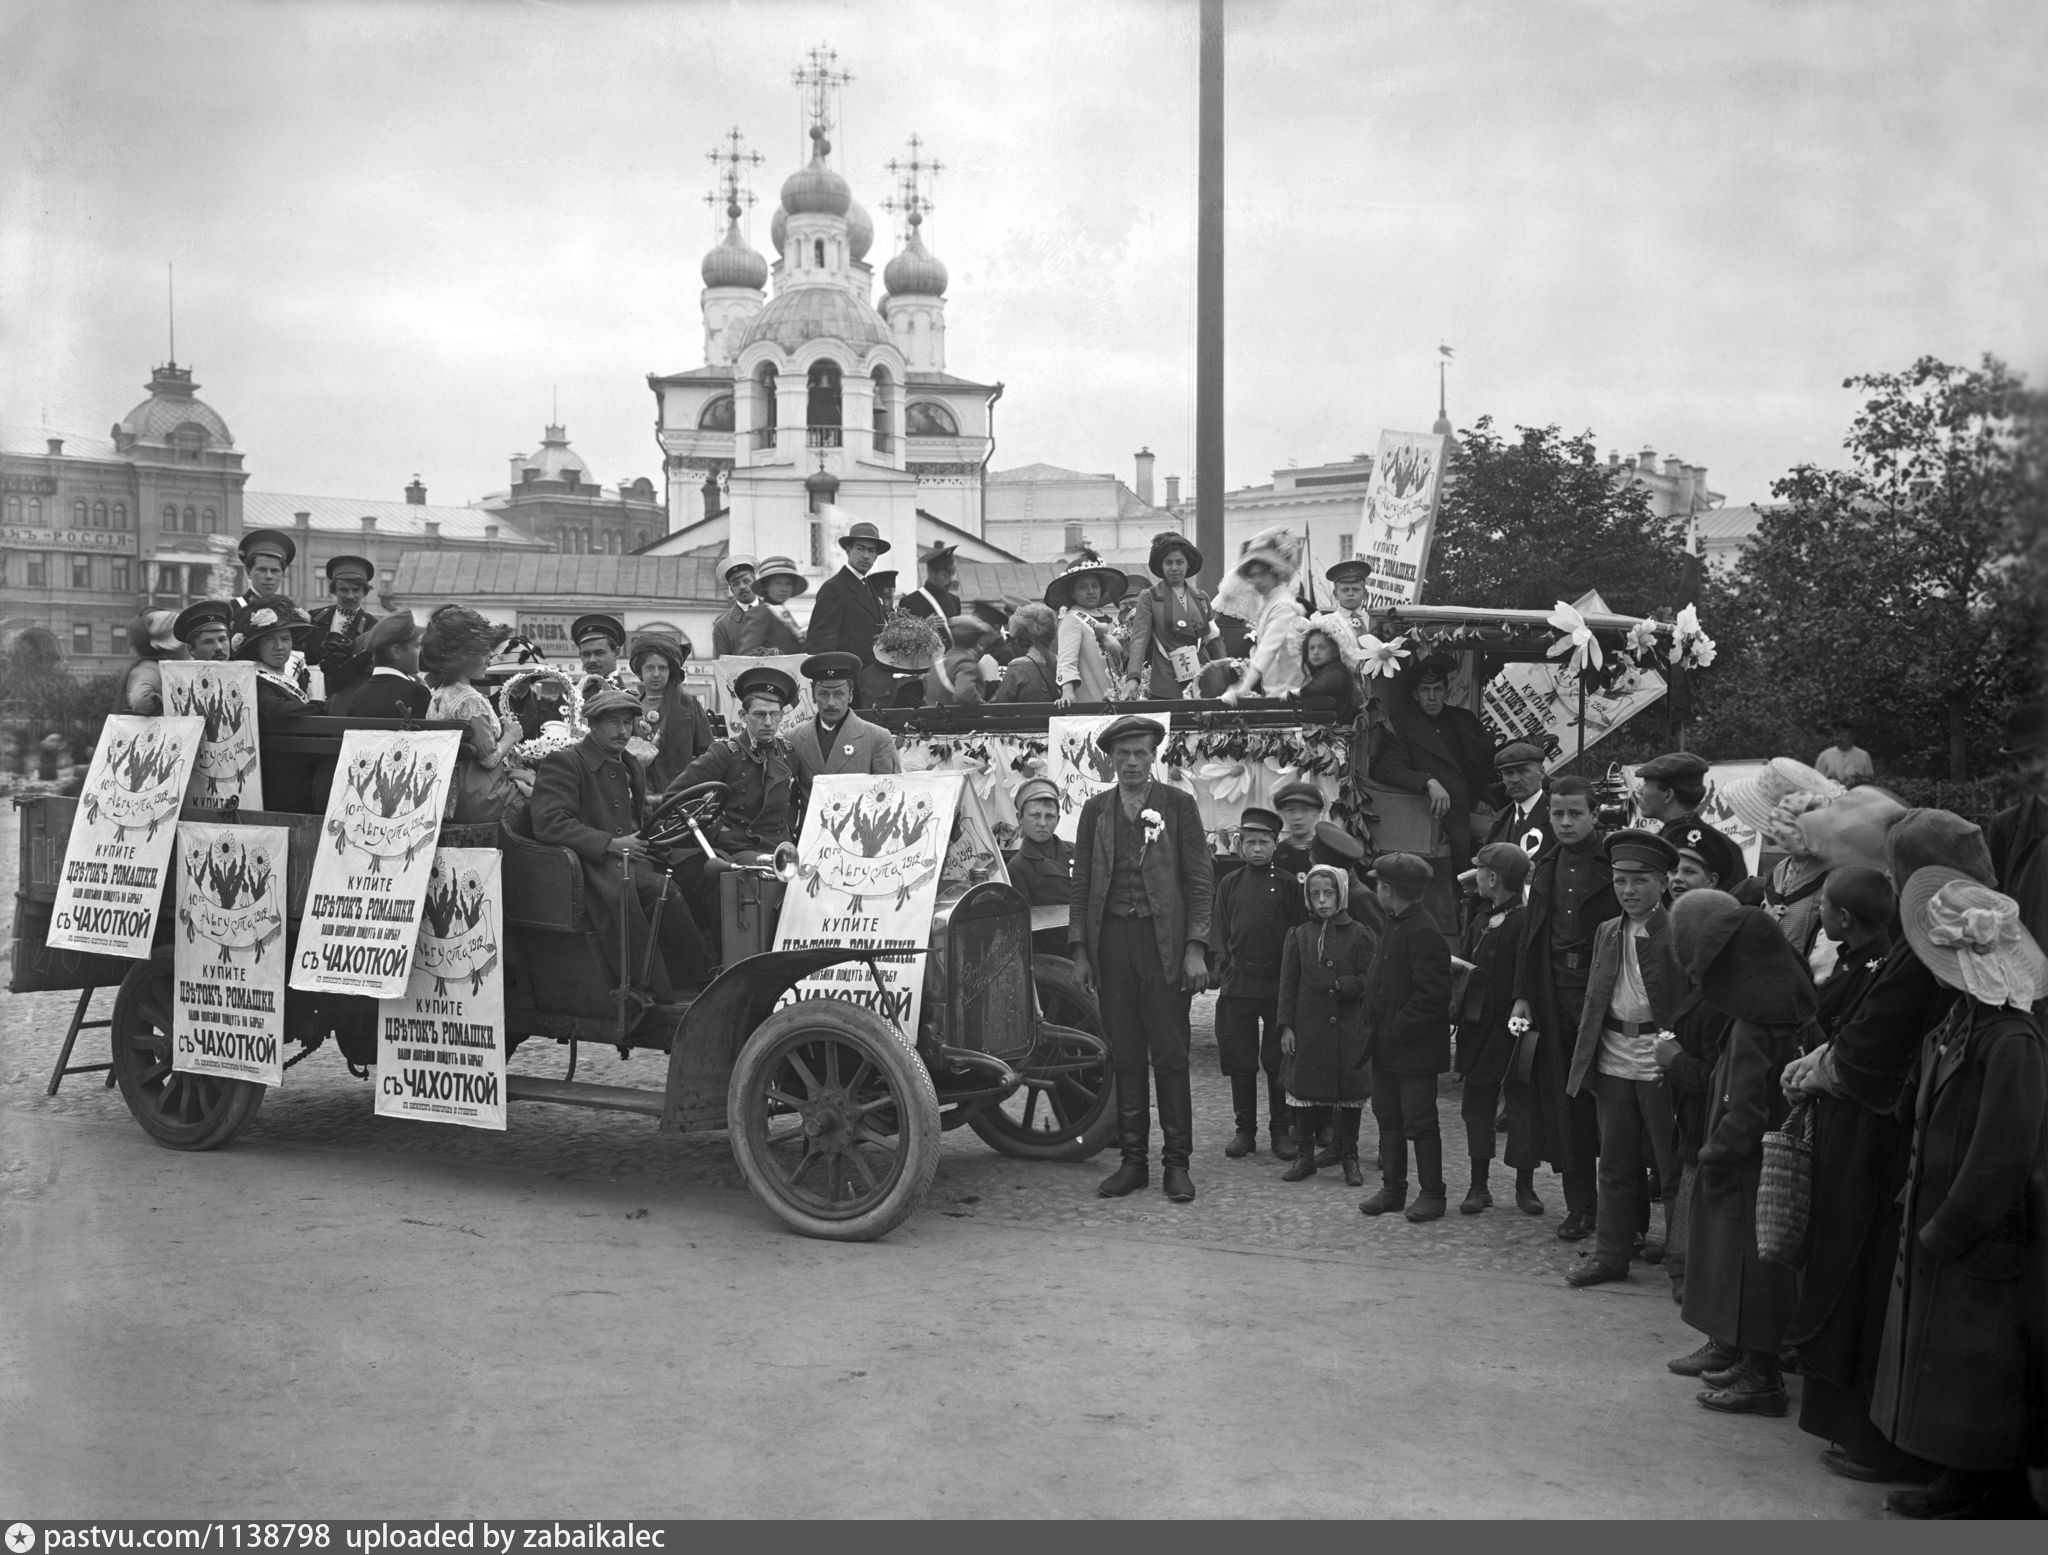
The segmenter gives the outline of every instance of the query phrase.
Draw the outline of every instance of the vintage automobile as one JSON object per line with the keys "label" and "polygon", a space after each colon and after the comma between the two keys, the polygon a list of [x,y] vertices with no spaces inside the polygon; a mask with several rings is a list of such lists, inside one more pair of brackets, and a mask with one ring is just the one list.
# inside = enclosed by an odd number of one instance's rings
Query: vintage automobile
{"label": "vintage automobile", "polygon": [[[847,948],[770,950],[783,882],[775,868],[739,867],[722,875],[727,962],[710,986],[657,999],[640,976],[613,978],[586,907],[584,869],[574,854],[497,826],[443,828],[442,846],[498,846],[503,852],[507,1056],[528,1040],[549,1039],[569,1049],[564,1079],[508,1074],[507,1098],[642,1113],[675,1132],[725,1129],[746,1182],[790,1228],[839,1241],[881,1238],[913,1213],[936,1173],[941,1132],[965,1123],[999,1152],[1026,1159],[1083,1160],[1101,1150],[1115,1129],[1115,1104],[1098,1011],[1065,960],[1031,956],[1032,908],[1005,880],[941,892],[925,951],[924,1012],[915,1033],[847,998],[785,998],[801,979],[831,964],[875,960]],[[142,1128],[167,1148],[208,1151],[230,1142],[259,1111],[265,1086],[173,1070],[171,915],[165,912],[147,962],[52,949],[45,941],[76,800],[39,795],[21,802],[21,858],[11,990],[83,989],[58,1074],[104,1068]],[[375,999],[288,990],[284,1032],[302,1059],[331,1038],[354,1073],[366,1077],[377,1055]],[[593,1084],[573,1079],[580,1043],[668,1054],[662,1089]],[[264,732],[265,752],[337,758],[345,730],[445,727],[383,720],[304,717]],[[664,799],[642,832],[679,855],[725,800],[723,785],[709,784]],[[252,811],[235,821],[290,831],[289,935],[296,935],[321,816]],[[119,985],[109,1025],[111,1064],[65,1068],[93,988]]]}

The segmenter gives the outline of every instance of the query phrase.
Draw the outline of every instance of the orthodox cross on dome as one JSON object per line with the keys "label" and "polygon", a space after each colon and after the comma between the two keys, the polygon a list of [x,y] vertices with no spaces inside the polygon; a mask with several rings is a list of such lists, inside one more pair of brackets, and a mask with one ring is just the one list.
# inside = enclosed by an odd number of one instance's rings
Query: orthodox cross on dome
{"label": "orthodox cross on dome", "polygon": [[829,46],[821,44],[807,50],[806,64],[792,72],[791,79],[808,97],[809,132],[816,154],[822,157],[832,149],[826,133],[833,125],[832,111],[834,94],[853,79],[851,72],[838,68],[838,55]]}
{"label": "orthodox cross on dome", "polygon": [[746,148],[741,132],[736,125],[722,137],[720,144],[706,153],[706,158],[716,170],[717,186],[704,196],[705,203],[715,208],[722,206],[726,217],[735,222],[756,203],[756,197],[749,186],[748,177],[751,169],[764,163],[763,155]]}
{"label": "orthodox cross on dome", "polygon": [[935,209],[930,193],[930,184],[943,169],[943,162],[923,156],[925,147],[921,137],[913,133],[907,141],[908,157],[891,159],[884,165],[896,182],[896,193],[883,202],[883,208],[894,214],[901,214],[910,231],[904,234],[905,240],[922,224],[924,215]]}

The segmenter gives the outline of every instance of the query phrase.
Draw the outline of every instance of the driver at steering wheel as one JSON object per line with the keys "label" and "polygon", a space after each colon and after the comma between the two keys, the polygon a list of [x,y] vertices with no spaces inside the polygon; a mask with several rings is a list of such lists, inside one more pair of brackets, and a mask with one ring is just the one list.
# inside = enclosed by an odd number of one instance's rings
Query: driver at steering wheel
{"label": "driver at steering wheel", "polygon": [[[797,701],[797,683],[788,673],[768,665],[743,670],[734,680],[734,692],[742,707],[741,733],[721,740],[689,764],[665,791],[669,796],[707,781],[725,784],[729,791],[716,826],[705,828],[705,836],[721,860],[753,862],[794,838],[795,771],[789,754],[776,735],[785,710]],[[720,936],[718,869],[699,851],[693,851],[676,866],[676,878],[701,930],[716,943]]]}

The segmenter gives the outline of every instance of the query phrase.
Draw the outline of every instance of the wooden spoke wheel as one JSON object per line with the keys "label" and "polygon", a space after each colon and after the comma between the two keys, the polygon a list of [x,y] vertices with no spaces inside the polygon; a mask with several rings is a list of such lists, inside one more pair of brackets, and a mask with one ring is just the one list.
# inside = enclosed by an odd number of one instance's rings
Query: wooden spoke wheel
{"label": "wooden spoke wheel", "polygon": [[117,993],[110,1030],[113,1073],[130,1112],[146,1132],[161,1145],[180,1150],[211,1150],[227,1143],[251,1121],[259,1109],[266,1087],[252,1082],[175,1071],[172,1066],[172,1008],[175,989],[172,951],[159,948],[150,961],[139,963],[125,977]]}
{"label": "wooden spoke wheel", "polygon": [[859,1242],[884,1236],[912,1214],[933,1180],[939,1158],[941,1129],[937,1095],[923,1064],[890,1024],[872,1012],[840,1000],[813,997],[775,1013],[750,1036],[733,1067],[728,1096],[728,1118],[734,1155],[748,1184],[784,1222],[803,1235]]}
{"label": "wooden spoke wheel", "polygon": [[[1094,1156],[1112,1141],[1118,1124],[1114,1077],[1106,1060],[1080,1050],[1062,1051],[1060,1045],[1042,1042],[1025,1066],[1026,1084],[1002,1102],[979,1109],[968,1121],[975,1133],[999,1153],[1023,1159],[1081,1162]],[[1082,985],[1069,960],[1044,955],[1033,957],[1033,972],[1041,1012],[1048,1022],[1106,1036],[1095,997]]]}

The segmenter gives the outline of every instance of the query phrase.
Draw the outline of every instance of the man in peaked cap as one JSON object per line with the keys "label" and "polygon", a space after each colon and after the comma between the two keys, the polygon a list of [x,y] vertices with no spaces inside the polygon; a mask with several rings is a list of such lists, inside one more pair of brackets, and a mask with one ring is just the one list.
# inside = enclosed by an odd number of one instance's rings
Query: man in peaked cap
{"label": "man in peaked cap", "polygon": [[877,559],[891,548],[871,522],[856,522],[837,542],[846,556],[843,567],[820,585],[804,644],[811,653],[844,652],[856,654],[865,665],[873,662],[875,641],[885,618],[885,608],[868,584],[867,577]]}
{"label": "man in peaked cap", "polygon": [[375,574],[374,563],[363,557],[337,554],[324,565],[333,603],[313,610],[305,650],[307,661],[329,675],[352,654],[358,639],[367,634],[380,618],[365,609],[365,601]]}
{"label": "man in peaked cap", "polygon": [[296,544],[288,535],[273,529],[259,529],[246,532],[237,547],[247,578],[247,590],[234,601],[237,606],[246,607],[252,603],[284,596],[286,572],[296,558]]}
{"label": "man in peaked cap", "polygon": [[626,634],[622,623],[617,617],[603,613],[588,613],[576,618],[571,627],[571,638],[586,674],[609,680],[615,676],[619,666],[619,656],[626,644]]}
{"label": "man in peaked cap", "polygon": [[1293,1109],[1286,1100],[1279,1035],[1280,978],[1286,935],[1305,918],[1305,903],[1296,882],[1273,867],[1274,852],[1282,824],[1277,812],[1247,805],[1239,818],[1239,851],[1244,864],[1216,886],[1212,925],[1216,964],[1211,980],[1218,989],[1215,1024],[1220,1066],[1231,1086],[1235,1131],[1225,1150],[1226,1157],[1242,1158],[1256,1149],[1259,1078],[1265,1074],[1271,1150],[1277,1159],[1294,1161],[1301,1147],[1314,1151],[1314,1140],[1296,1141]]}
{"label": "man in peaked cap", "polygon": [[921,560],[924,576],[923,586],[901,602],[901,608],[911,614],[928,618],[949,649],[956,645],[949,623],[963,612],[957,591],[956,546],[940,545],[924,554]]}
{"label": "man in peaked cap", "polygon": [[230,601],[218,599],[197,601],[178,614],[173,626],[173,635],[186,646],[190,657],[197,661],[226,661],[230,656],[229,631],[236,610]]}
{"label": "man in peaked cap", "polygon": [[814,777],[841,773],[892,774],[902,769],[892,733],[862,719],[852,711],[857,677],[863,665],[854,654],[835,652],[809,656],[800,665],[800,673],[811,682],[816,716],[793,733],[788,744],[801,806]]}
{"label": "man in peaked cap", "polygon": [[713,657],[725,657],[743,653],[740,643],[750,617],[758,613],[760,605],[753,587],[758,560],[747,554],[730,554],[718,564],[718,574],[733,603],[713,621],[711,641]]}
{"label": "man in peaked cap", "polygon": [[[796,773],[789,751],[776,735],[785,711],[798,700],[796,680],[775,666],[762,665],[741,671],[733,681],[733,693],[741,708],[739,733],[718,741],[688,765],[666,790],[672,794],[704,782],[723,782],[730,790],[716,826],[706,829],[707,839],[723,859],[751,860],[773,854],[781,843],[795,840]],[[709,938],[719,935],[720,912],[717,873],[712,862],[693,850],[675,872],[701,929]]]}

